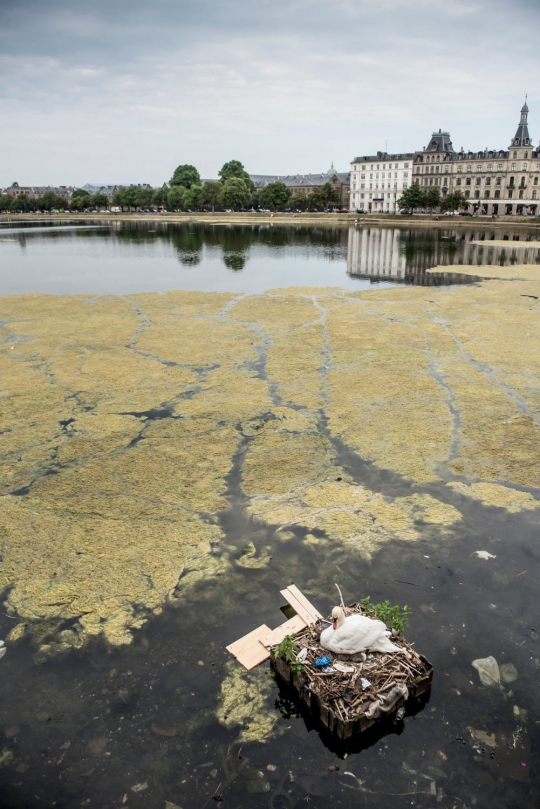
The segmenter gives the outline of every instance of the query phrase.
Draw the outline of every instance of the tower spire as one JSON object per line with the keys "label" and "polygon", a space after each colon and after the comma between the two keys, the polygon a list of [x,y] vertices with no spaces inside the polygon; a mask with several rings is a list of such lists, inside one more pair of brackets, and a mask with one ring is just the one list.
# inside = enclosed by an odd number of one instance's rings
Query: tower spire
{"label": "tower spire", "polygon": [[511,146],[527,146],[531,145],[531,141],[528,129],[528,115],[529,109],[527,103],[526,99],[521,111],[521,116],[517,131],[512,141]]}

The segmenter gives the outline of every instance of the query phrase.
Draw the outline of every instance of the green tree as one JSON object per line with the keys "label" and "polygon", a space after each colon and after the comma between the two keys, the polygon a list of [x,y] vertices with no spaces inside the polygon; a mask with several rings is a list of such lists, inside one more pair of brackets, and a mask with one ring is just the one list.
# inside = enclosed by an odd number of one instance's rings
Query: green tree
{"label": "green tree", "polygon": [[441,203],[441,195],[440,190],[438,186],[434,186],[429,188],[425,194],[425,206],[433,213],[434,209],[439,207]]}
{"label": "green tree", "polygon": [[243,179],[238,177],[232,176],[224,182],[221,197],[221,202],[224,207],[236,209],[241,208],[248,204],[251,198],[251,190]]}
{"label": "green tree", "polygon": [[137,187],[134,196],[136,203],[135,207],[140,208],[148,208],[152,203],[153,191],[151,188]]}
{"label": "green tree", "polygon": [[224,185],[219,181],[209,181],[204,184],[202,191],[202,202],[203,204],[211,207],[212,211],[215,211],[215,206],[219,204],[221,193]]}
{"label": "green tree", "polygon": [[48,211],[55,210],[63,210],[68,207],[68,203],[63,197],[52,192],[47,192],[39,198],[40,209]]}
{"label": "green tree", "polygon": [[398,201],[398,207],[402,210],[410,210],[414,215],[414,210],[416,209],[425,207],[426,201],[426,197],[425,193],[417,183],[414,184],[405,189]]}
{"label": "green tree", "polygon": [[125,201],[125,193],[124,195],[125,189],[121,188],[114,192],[112,202],[114,207],[120,207],[122,210],[127,204]]}
{"label": "green tree", "polygon": [[91,206],[99,210],[101,208],[107,208],[109,203],[108,197],[102,193],[97,193],[91,197]]}
{"label": "green tree", "polygon": [[297,192],[292,195],[290,202],[291,207],[298,210],[303,211],[307,210],[309,200],[307,195],[303,192]]}
{"label": "green tree", "polygon": [[184,197],[186,193],[186,188],[182,186],[175,186],[170,188],[167,195],[167,201],[169,209],[182,209],[184,205]]}
{"label": "green tree", "polygon": [[291,191],[284,183],[277,181],[279,182],[271,183],[261,190],[259,194],[259,198],[262,205],[273,209],[285,207],[291,198]]}
{"label": "green tree", "polygon": [[201,179],[198,171],[194,166],[187,164],[183,164],[176,168],[170,181],[170,186],[181,186],[189,190],[193,185],[200,185]]}
{"label": "green tree", "polygon": [[243,164],[237,160],[232,160],[225,163],[218,173],[221,180],[224,184],[228,179],[236,178],[244,180],[249,190],[253,192],[254,185],[249,175],[245,170]]}
{"label": "green tree", "polygon": [[184,196],[183,203],[185,208],[190,210],[199,208],[202,204],[203,187],[199,185],[194,185],[187,190]]}
{"label": "green tree", "polygon": [[441,209],[444,211],[455,212],[464,209],[468,203],[466,197],[460,189],[456,189],[456,190],[448,194],[443,199],[441,203]]}
{"label": "green tree", "polygon": [[333,205],[337,205],[339,202],[339,192],[328,182],[322,186],[314,189],[310,196],[312,206],[318,209],[325,209]]}
{"label": "green tree", "polygon": [[84,210],[90,206],[90,194],[85,189],[79,188],[74,191],[71,197],[69,205],[72,210]]}
{"label": "green tree", "polygon": [[158,207],[167,204],[167,189],[162,187],[155,190],[152,195],[152,204]]}

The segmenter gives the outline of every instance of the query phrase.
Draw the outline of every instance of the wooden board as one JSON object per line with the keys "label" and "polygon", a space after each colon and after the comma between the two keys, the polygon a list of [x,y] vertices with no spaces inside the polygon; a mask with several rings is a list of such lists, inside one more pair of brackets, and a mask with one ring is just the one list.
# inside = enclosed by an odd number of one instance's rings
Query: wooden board
{"label": "wooden board", "polygon": [[296,615],[282,624],[272,631],[266,636],[260,639],[260,642],[265,646],[273,646],[279,644],[288,635],[293,635],[299,632],[306,627],[306,623],[300,615]]}
{"label": "wooden board", "polygon": [[280,591],[281,594],[295,611],[305,622],[308,625],[315,623],[317,619],[322,618],[322,616],[318,611],[301,592],[295,585],[291,585],[284,590]]}
{"label": "wooden board", "polygon": [[270,654],[268,650],[261,642],[261,640],[271,634],[271,629],[264,624],[225,648],[237,659],[239,663],[249,670],[259,665],[270,658]]}

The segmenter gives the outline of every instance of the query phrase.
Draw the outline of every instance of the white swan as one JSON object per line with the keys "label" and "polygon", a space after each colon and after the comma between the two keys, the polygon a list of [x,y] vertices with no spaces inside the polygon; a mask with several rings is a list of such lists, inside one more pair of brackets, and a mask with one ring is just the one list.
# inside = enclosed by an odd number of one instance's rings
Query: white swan
{"label": "white swan", "polygon": [[354,614],[346,617],[342,607],[334,607],[332,611],[333,625],[323,630],[320,636],[320,643],[322,647],[337,654],[344,654],[353,655],[363,651],[394,652],[402,650],[389,640],[390,632],[382,621],[365,616]]}

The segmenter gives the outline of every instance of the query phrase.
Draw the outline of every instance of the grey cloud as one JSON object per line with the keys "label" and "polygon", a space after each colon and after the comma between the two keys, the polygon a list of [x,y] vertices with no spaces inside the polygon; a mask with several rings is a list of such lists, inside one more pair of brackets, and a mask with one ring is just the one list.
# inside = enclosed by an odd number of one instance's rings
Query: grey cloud
{"label": "grey cloud", "polygon": [[0,145],[14,157],[9,177],[0,175],[0,183],[52,181],[81,182],[92,179],[163,181],[179,161],[195,162],[207,176],[214,174],[225,158],[238,156],[254,171],[278,172],[320,170],[332,159],[344,169],[355,154],[379,148],[414,149],[425,143],[432,127],[451,127],[456,145],[508,145],[526,89],[530,91],[533,124],[540,63],[536,45],[540,8],[531,0],[453,0],[333,0],[257,0],[123,0],[80,3],[73,0],[2,0],[0,11],[0,67],[3,79],[0,95],[9,124],[0,135]]}

